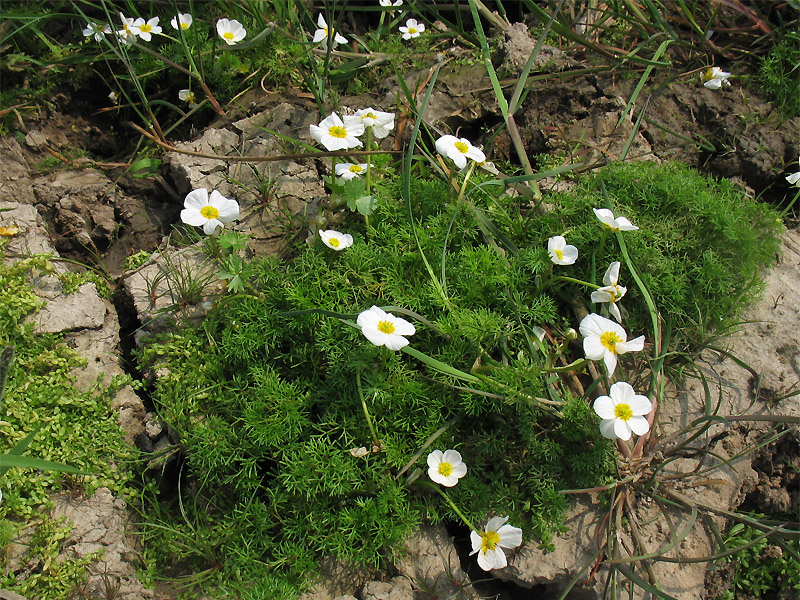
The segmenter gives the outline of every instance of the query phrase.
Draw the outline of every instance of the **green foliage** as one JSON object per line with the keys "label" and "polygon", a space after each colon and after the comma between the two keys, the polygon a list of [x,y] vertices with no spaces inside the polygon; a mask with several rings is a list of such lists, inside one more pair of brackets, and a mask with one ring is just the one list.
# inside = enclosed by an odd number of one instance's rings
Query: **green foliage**
{"label": "green foliage", "polygon": [[[800,563],[789,553],[785,552],[778,546],[771,543],[769,539],[762,537],[764,532],[741,523],[735,523],[725,537],[725,549],[743,548],[742,550],[722,560],[734,564],[733,585],[716,599],[718,600],[733,600],[743,594],[752,597],[760,598],[786,591],[793,590],[795,594],[800,592]],[[800,552],[800,540],[786,540],[785,542],[796,552]],[[750,515],[756,518],[763,518],[763,515]]]}
{"label": "green foliage", "polygon": [[762,60],[759,74],[762,84],[768,93],[772,95],[776,104],[788,119],[800,115],[800,54],[800,34],[796,31],[790,31],[778,42]]}
{"label": "green foliage", "polygon": [[[86,364],[57,334],[36,334],[24,318],[44,305],[30,286],[30,278],[53,268],[45,258],[33,258],[13,263],[0,263],[0,347],[14,346],[16,357],[10,368],[0,408],[0,456],[7,453],[30,434],[36,432],[23,454],[25,458],[44,460],[76,467],[88,475],[73,476],[73,483],[88,493],[104,485],[119,495],[128,495],[130,490],[127,485],[132,473],[120,465],[133,458],[133,450],[125,444],[118,426],[109,408],[111,396],[124,381],[113,381],[110,386],[84,392],[74,388],[75,371]],[[31,568],[24,575],[0,569],[0,587],[28,596],[50,600],[67,599],[85,576],[86,567],[97,557],[54,561],[71,528],[44,518],[36,528],[26,555],[26,564]],[[11,467],[0,478],[3,500],[0,504],[0,547],[20,531],[16,524],[27,522],[50,505],[49,494],[62,490],[62,475],[56,471]],[[108,463],[111,455],[116,464]]]}
{"label": "green foliage", "polygon": [[[730,181],[705,178],[694,170],[678,164],[657,165],[652,163],[621,164],[615,163],[583,181],[573,193],[560,195],[553,199],[554,209],[535,222],[529,231],[532,240],[539,239],[546,231],[565,232],[570,243],[580,248],[581,256],[576,264],[579,279],[600,283],[607,267],[612,261],[621,260],[613,235],[602,245],[598,244],[599,223],[591,208],[611,208],[616,215],[624,215],[641,229],[623,234],[631,259],[661,314],[683,339],[682,348],[697,348],[714,332],[734,324],[745,306],[756,299],[762,288],[760,271],[772,262],[779,245],[777,234],[782,226],[776,212],[766,205],[752,201]],[[621,304],[630,314],[625,323],[627,331],[644,332],[648,330],[649,314],[633,279],[623,263],[619,283],[629,289]]]}

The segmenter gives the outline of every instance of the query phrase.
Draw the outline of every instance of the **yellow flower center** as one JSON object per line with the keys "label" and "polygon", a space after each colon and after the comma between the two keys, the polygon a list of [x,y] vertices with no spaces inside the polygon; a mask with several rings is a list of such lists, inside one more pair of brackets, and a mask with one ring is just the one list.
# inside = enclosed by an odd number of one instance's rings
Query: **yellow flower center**
{"label": "yellow flower center", "polygon": [[132,33],[128,25],[129,24],[123,24],[123,30],[124,30],[126,34],[130,35]]}
{"label": "yellow flower center", "polygon": [[408,27],[408,33],[412,35],[413,35],[419,32],[418,31],[416,28],[412,27]]}
{"label": "yellow flower center", "polygon": [[326,27],[324,27],[324,32],[326,37],[330,36],[329,35],[329,29],[326,25]]}
{"label": "yellow flower center", "polygon": [[359,165],[355,164],[351,166],[350,165],[349,170],[354,173],[359,173],[362,171],[362,167]]}
{"label": "yellow flower center", "polygon": [[186,95],[185,100],[186,102],[190,103],[194,103],[195,101],[195,96],[194,92],[190,92]]}
{"label": "yellow flower center", "polygon": [[709,81],[714,78],[714,74],[713,69],[709,68],[702,76],[702,80],[704,83]]}
{"label": "yellow flower center", "polygon": [[553,251],[558,259],[561,260],[563,260],[563,252],[559,249],[553,249]]}
{"label": "yellow flower center", "polygon": [[378,322],[377,329],[381,332],[387,334],[391,334],[395,331],[395,327],[393,323],[389,321],[383,320]]}
{"label": "yellow flower center", "polygon": [[232,32],[228,31],[223,34],[224,39],[231,41],[234,39],[234,35]]}
{"label": "yellow flower center", "polygon": [[633,417],[633,413],[631,407],[627,404],[617,404],[614,409],[615,417],[620,419],[624,421],[627,421]]}
{"label": "yellow flower center", "polygon": [[339,239],[335,238],[331,238],[327,241],[329,245],[335,248],[339,247],[341,243]]}
{"label": "yellow flower center", "polygon": [[481,552],[485,553],[490,550],[494,550],[496,546],[500,541],[500,537],[498,533],[494,531],[480,533],[482,540],[481,548]]}
{"label": "yellow flower center", "polygon": [[329,128],[329,135],[336,138],[347,138],[347,133],[346,128],[342,126],[333,126]]}
{"label": "yellow flower center", "polygon": [[441,462],[438,467],[438,473],[443,476],[447,477],[451,475],[453,471],[453,468],[451,464],[446,462]]}
{"label": "yellow flower center", "polygon": [[146,33],[150,32],[152,29],[152,27],[148,24],[144,23],[146,24],[142,24],[139,28],[141,32]]}
{"label": "yellow flower center", "polygon": [[464,154],[468,152],[469,148],[469,146],[463,142],[457,140],[454,144],[455,148],[460,152]]}
{"label": "yellow flower center", "polygon": [[369,118],[373,119],[377,119],[377,116],[373,113],[371,112],[366,114],[361,118],[364,119]]}
{"label": "yellow flower center", "polygon": [[611,352],[616,354],[616,350],[615,347],[617,343],[624,342],[617,333],[612,331],[606,331],[601,334],[600,339],[601,344]]}
{"label": "yellow flower center", "polygon": [[186,21],[181,21],[180,24],[181,29],[188,29],[189,27],[189,23]]}
{"label": "yellow flower center", "polygon": [[207,205],[200,210],[200,214],[204,217],[208,219],[214,219],[218,218],[219,214],[219,210],[213,206]]}

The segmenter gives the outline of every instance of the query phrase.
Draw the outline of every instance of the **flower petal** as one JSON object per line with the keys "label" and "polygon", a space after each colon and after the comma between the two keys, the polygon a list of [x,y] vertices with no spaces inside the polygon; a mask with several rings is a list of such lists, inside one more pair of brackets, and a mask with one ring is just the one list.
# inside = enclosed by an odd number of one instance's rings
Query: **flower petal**
{"label": "flower petal", "polygon": [[643,416],[634,416],[627,421],[628,426],[632,431],[632,432],[639,436],[643,435],[649,431],[649,424],[647,419]]}
{"label": "flower petal", "polygon": [[585,337],[583,341],[583,345],[585,356],[590,360],[601,360],[607,352],[607,350],[600,341],[599,336],[593,337]]}
{"label": "flower petal", "polygon": [[613,422],[614,426],[614,432],[617,437],[625,441],[629,440],[631,437],[631,430],[627,423],[621,419],[616,418]]}
{"label": "flower petal", "polygon": [[499,528],[497,532],[500,538],[498,545],[502,547],[512,549],[522,545],[522,529],[508,524],[506,524]]}
{"label": "flower petal", "polygon": [[614,373],[617,363],[617,355],[612,352],[606,352],[604,357],[604,361],[606,366],[609,377]]}
{"label": "flower petal", "polygon": [[618,354],[623,354],[629,352],[635,351],[639,351],[643,350],[645,340],[644,336],[640,336],[634,339],[624,342],[620,342],[615,345]]}
{"label": "flower petal", "polygon": [[395,351],[399,350],[409,344],[409,340],[397,334],[389,334],[384,344],[388,349]]}
{"label": "flower petal", "polygon": [[652,410],[652,403],[646,396],[640,395],[634,395],[628,403],[634,415],[637,416],[648,415]]}
{"label": "flower petal", "polygon": [[614,430],[614,426],[616,418],[612,419],[603,419],[599,426],[601,434],[605,437],[609,439],[616,439],[617,437]]}
{"label": "flower petal", "polygon": [[208,191],[204,187],[199,189],[196,189],[190,192],[185,198],[184,204],[185,208],[194,208],[198,210],[208,205],[209,200]]}
{"label": "flower petal", "polygon": [[501,517],[497,516],[490,519],[484,527],[484,531],[488,532],[491,531],[497,531],[508,521],[509,517]]}
{"label": "flower petal", "polygon": [[205,224],[207,220],[204,216],[201,215],[198,209],[194,208],[186,208],[181,211],[180,216],[182,222],[188,225],[195,226],[201,226]]}
{"label": "flower petal", "polygon": [[594,400],[593,407],[594,411],[604,420],[612,419],[616,417],[614,411],[615,405],[612,399],[608,396],[600,396]]}
{"label": "flower petal", "polygon": [[603,281],[605,286],[609,286],[616,285],[618,281],[620,269],[620,261],[616,261],[611,263],[606,272],[604,276]]}
{"label": "flower petal", "polygon": [[443,462],[443,455],[442,451],[437,449],[428,454],[427,459],[427,463],[430,468],[437,468],[440,463]]}
{"label": "flower petal", "polygon": [[477,553],[481,549],[482,543],[482,539],[479,533],[473,530],[470,533],[470,541],[472,546],[472,550],[471,555]]}
{"label": "flower petal", "polygon": [[455,450],[450,449],[445,451],[442,458],[443,462],[447,462],[454,466],[457,464],[463,463],[462,458],[459,452]]}

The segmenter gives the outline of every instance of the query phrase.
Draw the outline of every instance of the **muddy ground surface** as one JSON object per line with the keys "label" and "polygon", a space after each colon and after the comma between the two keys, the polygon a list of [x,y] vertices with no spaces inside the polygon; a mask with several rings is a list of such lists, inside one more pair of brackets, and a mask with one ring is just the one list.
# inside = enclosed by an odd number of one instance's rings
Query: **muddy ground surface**
{"label": "muddy ground surface", "polygon": [[[81,305],[97,307],[87,321],[74,322],[74,306],[40,324],[41,330],[65,331],[101,371],[120,372],[129,367],[124,357],[135,344],[132,326],[169,327],[156,319],[158,309],[171,302],[167,288],[154,293],[146,286],[147,273],[159,270],[157,258],[133,273],[122,270],[125,256],[166,248],[166,237],[177,222],[185,193],[197,186],[236,196],[243,209],[239,228],[252,236],[251,253],[285,253],[293,240],[304,239],[326,192],[321,178],[328,166],[312,159],[256,165],[279,183],[268,197],[231,188],[230,177],[255,186],[254,174],[240,165],[168,152],[160,172],[148,178],[132,178],[124,168],[132,130],[116,120],[105,98],[64,97],[45,107],[19,114],[16,130],[0,139],[0,209],[0,225],[18,224],[23,232],[9,248],[15,254],[50,252],[105,269],[119,285],[114,305],[87,289]],[[584,64],[556,49],[547,49],[543,70],[559,75],[535,83],[516,119],[530,155],[548,155],[565,164],[580,162],[582,171],[617,159],[633,135],[629,160],[680,160],[710,175],[730,177],[763,201],[780,204],[793,194],[783,178],[797,169],[799,119],[786,122],[759,93],[737,84],[713,92],[686,76],[651,82],[640,97],[648,120],[636,134],[630,114],[617,124],[636,83],[605,74],[575,74]],[[571,531],[555,541],[557,551],[545,556],[533,541],[525,545],[492,583],[467,585],[477,574],[458,548],[444,528],[422,528],[408,544],[409,559],[384,573],[354,573],[334,563],[324,565],[325,580],[306,598],[317,600],[356,596],[361,600],[421,598],[420,580],[444,596],[458,591],[470,597],[500,594],[504,598],[550,597],[578,573],[592,547],[596,515],[589,498],[577,500],[570,514]],[[797,333],[800,316],[800,235],[790,227],[761,301],[751,309],[740,332],[726,341],[736,356],[754,368],[760,379],[722,355],[707,351],[701,366],[719,385],[728,415],[750,408],[755,413],[800,416],[798,398],[784,398],[800,378],[800,348]],[[288,90],[277,94],[251,93],[239,105],[186,140],[171,140],[180,148],[223,154],[281,154],[281,147],[261,126],[309,141],[307,124],[319,121],[315,105],[302,94]],[[100,491],[91,499],[56,497],[56,512],[77,524],[66,548],[80,556],[104,547],[104,558],[87,585],[101,589],[110,574],[122,583],[117,598],[169,598],[175,590],[146,590],[136,581],[136,540],[125,503]],[[501,117],[483,68],[448,56],[424,119],[434,131],[455,132],[483,144],[492,160],[514,159],[508,135],[491,136]],[[740,506],[785,514],[799,505],[797,433],[736,462],[726,474],[724,486],[698,486],[691,491],[702,501],[724,509]],[[176,442],[144,402],[129,388],[114,401],[129,440],[147,451]],[[661,574],[676,598],[703,598],[706,568],[702,566],[663,565]],[[759,436],[765,423],[745,422],[711,431],[717,452],[733,457]],[[699,391],[691,385],[675,392],[675,402],[664,406],[662,431],[668,435],[697,414]],[[389,111],[398,107],[399,87],[388,80],[367,96],[341,99],[341,105],[354,110],[367,105]],[[507,71],[519,71],[519,56],[528,56],[534,41],[513,27],[504,46]],[[682,549],[689,557],[709,551],[708,532],[699,527]],[[591,581],[576,588],[571,598],[597,598],[598,588]],[[709,594],[726,586],[725,572],[709,578]],[[660,545],[664,531],[645,531],[649,545]],[[405,127],[406,137],[385,140],[387,147],[401,148],[411,127]],[[414,86],[430,73],[424,69],[405,78]],[[54,306],[67,301],[55,291],[50,298]],[[74,158],[76,149],[88,151],[93,158]],[[195,261],[191,251],[184,251],[179,260]],[[685,139],[708,140],[703,149]],[[640,506],[644,517],[652,507]],[[399,133],[405,116],[398,115]]]}

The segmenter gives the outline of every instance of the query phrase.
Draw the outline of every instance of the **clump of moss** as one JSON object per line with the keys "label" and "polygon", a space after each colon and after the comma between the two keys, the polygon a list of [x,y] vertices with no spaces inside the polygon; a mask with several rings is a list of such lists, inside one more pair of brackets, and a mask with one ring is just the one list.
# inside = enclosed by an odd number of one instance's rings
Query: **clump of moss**
{"label": "clump of moss", "polygon": [[800,33],[793,31],[787,33],[770,51],[762,60],[759,74],[762,84],[766,90],[774,99],[776,104],[787,118],[792,118],[800,115],[800,72],[797,67],[800,63]]}

